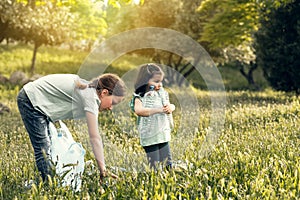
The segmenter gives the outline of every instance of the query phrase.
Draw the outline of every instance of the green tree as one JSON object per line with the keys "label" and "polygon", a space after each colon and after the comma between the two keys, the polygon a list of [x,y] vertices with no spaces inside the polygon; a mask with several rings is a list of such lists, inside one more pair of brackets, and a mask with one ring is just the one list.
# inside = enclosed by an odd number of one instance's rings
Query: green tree
{"label": "green tree", "polygon": [[[20,41],[33,44],[34,46],[31,68],[30,69],[31,73],[34,73],[36,56],[38,49],[41,45],[58,45],[64,43],[76,43],[76,41],[86,41],[88,49],[91,48],[92,44],[98,39],[100,35],[105,35],[107,27],[103,17],[104,15],[102,7],[105,2],[98,0],[93,1],[87,0],[57,0],[53,1],[33,0],[2,0],[0,3],[0,42],[6,39],[12,39],[16,41]],[[130,3],[132,0],[109,0],[107,4],[116,6],[121,3]]]}
{"label": "green tree", "polygon": [[74,34],[72,38],[69,42],[71,48],[75,48],[76,44],[80,42],[79,48],[90,51],[95,42],[106,35],[107,29],[107,24],[105,20],[104,2],[98,1],[76,0],[76,3],[70,4],[70,11],[75,17],[74,24],[72,25],[73,33]]}
{"label": "green tree", "polygon": [[261,17],[263,17],[266,12],[275,7],[292,2],[292,0],[204,0],[199,7],[202,16],[205,20],[204,24],[203,32],[201,35],[201,41],[206,41],[210,43],[210,47],[215,48],[224,48],[232,46],[236,47],[246,42],[253,42],[253,33],[257,31],[260,25],[259,21]]}
{"label": "green tree", "polygon": [[208,0],[202,2],[199,8],[199,10],[204,21],[203,26],[203,31],[200,37],[200,41],[208,43],[208,47],[219,52],[220,54],[217,61],[220,63],[232,63],[229,65],[240,70],[241,74],[246,78],[250,87],[256,89],[260,88],[256,84],[253,77],[253,71],[258,68],[255,62],[255,56],[252,43],[253,43],[253,33],[258,29],[259,11],[258,7],[262,5],[257,1],[247,0],[242,1],[230,0]]}
{"label": "green tree", "polygon": [[255,84],[253,76],[253,71],[257,69],[253,44],[254,33],[257,31],[260,26],[260,19],[265,17],[265,13],[269,12],[270,9],[286,4],[293,0],[225,0],[204,0],[199,7],[201,15],[205,22],[203,24],[203,31],[200,38],[200,41],[209,43],[209,48],[217,50],[221,53],[221,62],[231,63],[231,66],[237,67],[241,73],[247,80],[250,86],[258,89],[258,86]]}
{"label": "green tree", "polygon": [[4,39],[8,39],[7,40],[17,34],[14,30],[14,26],[17,24],[19,19],[23,12],[24,8],[25,8],[23,4],[17,3],[16,1],[4,0],[2,1],[0,1],[0,41],[1,43]]}
{"label": "green tree", "polygon": [[32,74],[34,73],[36,56],[38,48],[42,45],[56,45],[60,44],[64,42],[70,37],[72,20],[73,19],[67,7],[58,5],[50,2],[30,1],[23,1],[19,2],[14,0],[10,1],[9,0],[5,0],[0,8],[1,18],[1,24],[7,24],[7,26],[2,37],[33,44],[34,46],[33,53],[32,62],[30,70]]}
{"label": "green tree", "polygon": [[[122,5],[121,10],[111,6],[108,10],[108,19],[109,35],[111,35],[135,28],[150,27],[154,27],[169,28],[188,35],[197,41],[201,31],[201,25],[199,22],[199,14],[197,13],[197,9],[201,0],[194,1],[174,0],[169,1],[157,0],[145,0],[143,4],[141,5],[130,4]],[[175,83],[181,85],[185,77],[188,77],[194,70],[194,68],[190,61],[186,60],[179,56],[171,52],[167,52],[156,49],[146,49],[142,50],[136,51],[134,53],[139,55],[148,56],[150,61],[154,61],[169,66],[175,70],[169,69],[166,74],[166,78],[169,84],[173,84]],[[175,72],[179,72],[184,76],[178,76],[179,74]]]}
{"label": "green tree", "polygon": [[257,63],[263,68],[264,74],[272,87],[278,90],[289,91],[295,91],[300,94],[300,0],[279,7],[271,9],[269,14],[261,21],[262,26],[256,34],[256,46]]}
{"label": "green tree", "polygon": [[[143,17],[135,19],[135,24],[140,27],[145,27],[149,26],[154,27],[169,28],[184,33],[192,35],[194,32],[187,27],[187,15],[190,17],[189,20],[196,20],[192,15],[195,11],[196,7],[191,7],[191,5],[195,5],[198,1],[194,2],[194,1],[189,2],[180,0],[172,0],[168,1],[158,0],[147,0],[138,10],[138,15]],[[171,52],[163,51],[159,49],[156,49],[151,52],[147,51],[152,60],[163,65],[169,66],[165,69],[166,73],[165,80],[165,84],[171,85],[176,84],[180,86],[184,83],[184,79],[190,75],[195,69],[191,64],[190,61],[184,59],[180,56]],[[187,3],[189,7],[188,14],[185,13],[187,7]],[[191,25],[189,28],[193,28]],[[181,46],[178,43],[177,46]]]}
{"label": "green tree", "polygon": [[172,0],[168,1],[160,0],[146,0],[142,2],[144,3],[139,4],[124,2],[126,1],[119,2],[119,7],[114,6],[110,4],[107,9],[107,21],[109,29],[108,32],[108,37],[112,35],[117,34],[121,32],[136,28],[149,27],[158,27],[169,28],[174,24],[176,16],[176,10],[178,10],[178,3],[181,0]]}

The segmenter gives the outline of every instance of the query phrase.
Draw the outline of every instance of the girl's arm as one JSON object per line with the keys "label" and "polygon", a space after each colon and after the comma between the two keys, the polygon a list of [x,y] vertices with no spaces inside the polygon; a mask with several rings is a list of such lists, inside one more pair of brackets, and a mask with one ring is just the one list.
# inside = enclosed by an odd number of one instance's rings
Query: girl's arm
{"label": "girl's arm", "polygon": [[99,134],[98,129],[98,125],[97,120],[98,120],[96,115],[90,112],[86,112],[86,115],[88,130],[90,142],[92,146],[92,148],[97,164],[100,171],[100,175],[104,175],[106,170],[104,158],[104,153],[102,140],[100,135]]}
{"label": "girl's arm", "polygon": [[161,113],[165,112],[163,108],[164,107],[158,108],[147,108],[143,107],[141,100],[137,98],[135,98],[134,106],[134,110],[137,115],[145,117],[149,116],[154,114]]}

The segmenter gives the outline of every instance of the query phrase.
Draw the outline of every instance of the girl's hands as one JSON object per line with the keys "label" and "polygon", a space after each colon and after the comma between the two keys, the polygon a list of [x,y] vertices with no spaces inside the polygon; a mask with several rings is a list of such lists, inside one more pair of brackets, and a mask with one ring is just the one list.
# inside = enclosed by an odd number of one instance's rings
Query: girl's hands
{"label": "girl's hands", "polygon": [[168,114],[172,113],[175,109],[175,105],[173,104],[167,104],[169,105],[165,105],[163,108],[163,112],[167,114]]}

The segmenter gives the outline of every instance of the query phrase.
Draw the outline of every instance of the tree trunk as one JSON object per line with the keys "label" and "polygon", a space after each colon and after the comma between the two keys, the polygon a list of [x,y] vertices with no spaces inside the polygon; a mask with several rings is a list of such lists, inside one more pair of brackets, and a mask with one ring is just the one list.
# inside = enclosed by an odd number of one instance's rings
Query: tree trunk
{"label": "tree trunk", "polygon": [[[157,53],[154,58],[154,60],[158,63],[163,64],[163,61],[167,61],[166,78],[166,82],[164,82],[168,85],[172,85],[177,84],[178,86],[182,86],[184,82],[184,81],[195,69],[195,67],[189,62],[184,62],[183,57],[177,55],[173,53],[169,53],[169,55],[163,54],[166,56],[161,56],[161,54]],[[198,63],[200,58],[200,56],[196,62],[197,63]]]}
{"label": "tree trunk", "polygon": [[237,64],[240,69],[240,73],[247,79],[248,85],[256,90],[259,90],[260,88],[255,82],[253,77],[253,73],[256,68],[257,70],[257,64],[252,62],[250,62],[249,66],[250,68],[247,74],[245,71],[244,66],[242,63],[238,62]]}
{"label": "tree trunk", "polygon": [[8,22],[4,22],[4,23],[0,21],[0,31],[1,29],[0,34],[0,43],[5,39],[7,38],[7,32],[8,26]]}
{"label": "tree trunk", "polygon": [[33,75],[35,70],[35,64],[37,51],[40,45],[39,46],[36,42],[34,45],[34,47],[33,54],[31,67],[30,70],[31,75]]}

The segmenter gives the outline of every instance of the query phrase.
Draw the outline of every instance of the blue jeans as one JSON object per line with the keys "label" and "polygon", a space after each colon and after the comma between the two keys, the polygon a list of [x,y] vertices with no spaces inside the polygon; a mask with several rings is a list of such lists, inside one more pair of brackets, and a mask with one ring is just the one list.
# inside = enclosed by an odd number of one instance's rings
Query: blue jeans
{"label": "blue jeans", "polygon": [[172,158],[170,150],[170,147],[168,142],[164,142],[166,143],[162,143],[143,147],[147,155],[147,158],[150,164],[150,167],[156,169],[157,167],[156,165],[159,163],[165,163],[167,168],[168,169],[172,168]]}
{"label": "blue jeans", "polygon": [[41,112],[33,107],[33,106],[25,92],[22,88],[17,97],[17,102],[19,111],[26,129],[29,135],[31,143],[33,147],[36,164],[38,169],[41,174],[43,180],[45,181],[48,175],[52,176],[52,167],[50,159],[50,139],[48,130],[49,124],[49,118]]}

